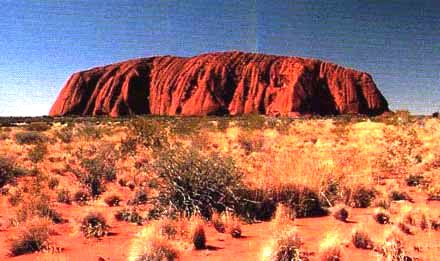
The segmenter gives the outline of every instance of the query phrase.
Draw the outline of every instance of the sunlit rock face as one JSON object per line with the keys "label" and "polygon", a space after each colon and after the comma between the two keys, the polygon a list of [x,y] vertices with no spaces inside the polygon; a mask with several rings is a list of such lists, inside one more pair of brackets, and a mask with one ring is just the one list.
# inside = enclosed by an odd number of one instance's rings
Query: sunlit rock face
{"label": "sunlit rock face", "polygon": [[307,114],[325,115],[354,114],[376,115],[388,111],[388,104],[369,74],[315,59],[310,59],[238,52],[223,52],[221,53],[210,53],[188,58],[184,57],[162,56],[130,60],[75,73],[69,78],[52,107],[49,114],[53,116],[74,115],[108,115],[114,117],[124,115],[148,114],[165,115],[186,115],[190,116],[219,115],[261,114],[279,116],[299,116]]}

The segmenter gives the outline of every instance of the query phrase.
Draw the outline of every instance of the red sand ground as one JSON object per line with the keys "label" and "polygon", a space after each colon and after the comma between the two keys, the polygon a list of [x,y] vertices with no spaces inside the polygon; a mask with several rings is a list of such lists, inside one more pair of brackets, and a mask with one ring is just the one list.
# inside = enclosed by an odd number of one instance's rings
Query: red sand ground
{"label": "red sand ground", "polygon": [[[132,224],[112,220],[110,223],[112,235],[99,239],[85,239],[80,232],[74,232],[77,224],[71,221],[65,224],[55,225],[57,234],[51,237],[51,241],[64,250],[59,253],[37,253],[14,257],[8,257],[8,239],[16,232],[14,229],[6,228],[8,211],[6,198],[2,197],[1,204],[4,215],[0,214],[0,260],[99,260],[99,256],[106,260],[127,260],[131,240],[142,227]],[[392,225],[378,225],[373,219],[374,209],[351,209],[349,223],[343,223],[330,216],[315,218],[295,219],[294,224],[304,242],[304,249],[310,253],[309,260],[318,260],[318,251],[320,243],[329,231],[337,231],[340,235],[345,236],[344,256],[352,261],[357,260],[378,260],[379,255],[371,250],[362,250],[354,248],[350,242],[352,229],[362,224],[373,240],[382,236],[384,229]],[[197,251],[193,250],[181,254],[181,260],[260,260],[263,249],[276,232],[272,230],[273,226],[269,221],[255,224],[246,224],[242,226],[244,238],[234,239],[228,234],[221,234],[215,231],[213,227],[206,227],[207,237],[210,250]],[[434,260],[440,253],[440,231],[433,231],[425,232],[417,230],[415,235],[404,235],[405,241],[412,249],[408,250],[424,260]],[[57,209],[66,217],[72,220],[83,215],[84,208],[74,205],[70,206],[58,205]],[[431,209],[440,209],[440,202],[433,201],[429,202],[425,201],[425,196],[413,190],[411,194],[416,202],[411,204],[419,207],[425,205]],[[109,207],[96,207],[104,212],[109,212]],[[414,249],[414,245],[420,247],[420,252]],[[395,206],[403,202],[394,202]]]}

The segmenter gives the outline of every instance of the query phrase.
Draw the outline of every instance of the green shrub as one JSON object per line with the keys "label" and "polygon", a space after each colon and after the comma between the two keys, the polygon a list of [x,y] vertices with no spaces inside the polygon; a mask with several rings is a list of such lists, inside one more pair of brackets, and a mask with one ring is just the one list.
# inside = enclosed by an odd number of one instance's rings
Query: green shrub
{"label": "green shrub", "polygon": [[154,166],[160,180],[161,187],[159,188],[158,203],[164,206],[172,208],[189,216],[197,212],[205,217],[210,218],[214,210],[221,212],[229,208],[233,208],[237,205],[238,199],[235,195],[243,186],[241,173],[236,168],[232,160],[222,158],[217,155],[206,157],[195,151],[171,150],[161,154]]}
{"label": "green shrub", "polygon": [[97,197],[103,192],[105,191],[105,183],[108,181],[113,181],[116,179],[116,175],[115,162],[110,159],[104,159],[98,156],[90,159],[88,158],[82,158],[80,163],[84,171],[76,173],[80,180],[80,182],[86,186],[93,197]]}
{"label": "green shrub", "polygon": [[7,158],[0,156],[0,188],[7,184],[12,182],[14,181],[16,177],[21,176],[25,174],[24,170],[16,166],[15,162]]}
{"label": "green shrub", "polygon": [[99,238],[104,236],[108,234],[108,231],[109,227],[106,222],[105,218],[99,213],[94,212],[90,213],[84,217],[81,223],[80,229],[83,233],[85,237],[89,238],[90,237],[94,237]]}
{"label": "green shrub", "polygon": [[134,134],[141,143],[145,146],[149,148],[156,149],[160,149],[168,147],[168,142],[167,133],[163,125],[160,121],[138,117],[130,122],[129,127]]}
{"label": "green shrub", "polygon": [[115,216],[116,220],[139,224],[140,225],[143,223],[144,219],[135,209],[129,209],[125,208],[121,210],[120,210],[115,213]]}
{"label": "green shrub", "polygon": [[277,201],[282,203],[289,207],[295,211],[296,217],[310,217],[323,216],[328,214],[328,210],[324,208],[322,199],[318,196],[318,192],[311,189],[307,187],[299,186],[291,186],[285,186],[281,188],[277,195],[278,199]]}
{"label": "green shrub", "polygon": [[66,143],[70,143],[73,139],[73,132],[71,128],[69,127],[63,127],[63,128],[56,132],[55,133],[56,136],[61,142]]}
{"label": "green shrub", "polygon": [[62,189],[58,191],[57,196],[57,201],[61,203],[67,204],[71,204],[71,198],[70,191],[66,189]]}
{"label": "green shrub", "polygon": [[377,192],[373,189],[362,186],[358,186],[354,191],[352,195],[351,204],[353,207],[358,208],[366,208],[370,206],[372,202],[376,197]]}
{"label": "green shrub", "polygon": [[48,241],[50,233],[49,228],[45,225],[39,224],[41,225],[34,225],[30,226],[20,233],[18,237],[12,241],[10,248],[10,252],[12,256],[16,256],[34,252],[43,250],[48,247]]}
{"label": "green shrub", "polygon": [[256,220],[267,221],[271,220],[276,210],[277,205],[276,196],[270,191],[266,191],[259,189],[251,189],[242,187],[244,188],[239,189],[235,194],[238,198],[233,209],[237,215],[242,217],[249,222],[256,221]]}
{"label": "green shrub", "polygon": [[47,142],[47,137],[44,135],[38,132],[34,131],[28,131],[26,132],[20,132],[15,134],[15,139],[17,143],[21,145],[28,144],[33,144],[44,143],[46,140]]}
{"label": "green shrub", "polygon": [[36,144],[28,153],[28,158],[34,163],[36,163],[42,161],[47,153],[47,146],[44,144]]}

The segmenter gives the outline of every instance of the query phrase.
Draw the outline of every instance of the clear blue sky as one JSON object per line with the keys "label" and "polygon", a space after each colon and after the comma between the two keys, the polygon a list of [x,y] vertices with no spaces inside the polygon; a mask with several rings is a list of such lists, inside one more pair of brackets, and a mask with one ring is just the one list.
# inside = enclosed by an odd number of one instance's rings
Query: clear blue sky
{"label": "clear blue sky", "polygon": [[440,0],[367,1],[251,0],[222,1],[218,0],[158,0],[152,1],[130,0],[45,0],[2,0],[0,6],[0,116],[47,114],[59,91],[72,72],[132,58],[159,55],[191,56],[206,52],[228,50],[232,49],[273,54],[312,57],[329,60],[342,65],[369,72],[389,102],[392,109],[407,109],[416,114],[429,114],[440,109]]}

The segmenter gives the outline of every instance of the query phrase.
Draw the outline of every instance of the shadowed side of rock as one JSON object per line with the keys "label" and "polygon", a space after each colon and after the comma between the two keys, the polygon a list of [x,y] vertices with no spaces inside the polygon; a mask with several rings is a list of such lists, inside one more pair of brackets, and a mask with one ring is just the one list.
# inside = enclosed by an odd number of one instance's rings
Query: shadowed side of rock
{"label": "shadowed side of rock", "polygon": [[62,89],[49,114],[53,116],[72,115],[108,115],[114,117],[122,115],[148,114],[165,115],[235,115],[255,113],[270,115],[297,116],[305,114],[331,115],[342,114],[358,114],[375,115],[388,111],[388,105],[369,74],[349,69],[333,64],[314,59],[309,59],[237,52],[222,52],[205,54],[189,58],[164,56],[130,60],[73,74]]}

